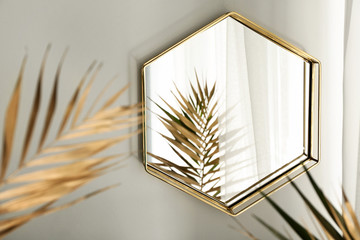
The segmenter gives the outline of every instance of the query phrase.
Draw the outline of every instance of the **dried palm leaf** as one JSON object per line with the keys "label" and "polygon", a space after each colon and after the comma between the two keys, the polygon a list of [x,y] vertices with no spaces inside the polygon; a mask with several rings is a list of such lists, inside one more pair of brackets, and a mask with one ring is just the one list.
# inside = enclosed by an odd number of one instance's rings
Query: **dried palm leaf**
{"label": "dried palm leaf", "polygon": [[196,85],[190,84],[191,91],[188,95],[184,95],[175,85],[176,91],[172,93],[180,109],[176,109],[165,100],[160,97],[163,103],[163,107],[159,103],[155,103],[161,110],[163,115],[159,114],[158,118],[168,131],[171,136],[159,133],[169,144],[171,148],[178,157],[182,164],[177,164],[158,155],[151,153],[147,153],[158,161],[151,164],[166,173],[177,178],[207,194],[215,198],[220,198],[220,177],[219,172],[220,172],[219,121],[217,110],[217,100],[215,96],[216,84],[212,86],[210,92],[206,82],[202,87],[196,73]]}
{"label": "dried palm leaf", "polygon": [[[57,204],[58,200],[63,199],[73,192],[97,178],[112,170],[121,163],[120,157],[126,158],[127,154],[119,154],[107,156],[101,155],[107,149],[138,134],[140,130],[135,130],[124,133],[124,130],[139,126],[141,119],[139,115],[141,108],[140,104],[116,107],[111,107],[115,102],[127,89],[128,85],[105,100],[105,104],[101,106],[95,113],[91,114],[101,97],[98,97],[85,117],[81,117],[88,96],[92,85],[100,69],[101,63],[96,69],[87,85],[82,90],[86,80],[92,71],[96,63],[91,64],[75,91],[66,108],[57,130],[56,136],[49,145],[45,144],[47,140],[55,114],[58,100],[58,85],[66,51],[61,59],[56,72],[52,91],[50,96],[43,126],[34,156],[28,158],[29,146],[38,142],[32,137],[39,115],[42,92],[42,84],[45,66],[49,52],[49,46],[45,53],[41,66],[34,97],[28,122],[22,123],[27,125],[21,155],[16,168],[12,173],[8,173],[13,148],[19,151],[19,147],[14,144],[14,137],[17,123],[23,77],[27,56],[23,61],[15,88],[10,100],[4,117],[5,123],[4,127],[0,179],[0,238],[36,217],[66,208],[104,191],[111,188],[112,186],[105,187],[71,201],[66,198],[65,203]],[[105,138],[103,133],[117,131],[117,137]],[[104,94],[104,90],[99,96]]]}

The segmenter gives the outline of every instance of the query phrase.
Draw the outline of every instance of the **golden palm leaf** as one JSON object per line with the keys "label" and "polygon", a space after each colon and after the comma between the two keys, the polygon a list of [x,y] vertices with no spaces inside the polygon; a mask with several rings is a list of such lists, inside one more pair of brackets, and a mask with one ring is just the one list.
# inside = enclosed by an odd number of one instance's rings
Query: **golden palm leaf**
{"label": "golden palm leaf", "polygon": [[[42,97],[42,84],[46,60],[50,50],[48,46],[42,62],[28,122],[23,124],[27,124],[21,155],[16,168],[12,173],[8,173],[12,151],[19,148],[14,143],[14,138],[18,116],[21,93],[21,89],[27,57],[23,60],[17,82],[6,111],[4,118],[4,127],[0,177],[0,238],[36,217],[63,209],[113,187],[108,186],[85,195],[77,199],[58,204],[58,200],[62,199],[86,184],[112,170],[121,163],[119,157],[125,158],[127,154],[104,155],[104,151],[117,144],[139,133],[140,129],[124,133],[125,130],[138,126],[141,120],[139,114],[141,110],[140,104],[112,107],[115,102],[129,86],[126,86],[115,94],[105,99],[105,103],[99,107],[99,102],[109,85],[102,91],[93,103],[85,117],[81,117],[92,85],[101,67],[101,63],[97,68],[95,62],[91,65],[80,82],[66,108],[57,130],[56,136],[49,145],[45,144],[54,118],[58,100],[58,86],[62,65],[65,58],[65,52],[58,66],[44,121],[35,154],[29,158],[29,146],[37,142],[33,135],[39,114]],[[115,131],[119,134],[115,137],[105,139],[103,133]],[[85,86],[85,82],[90,77],[89,83]]]}
{"label": "golden palm leaf", "polygon": [[179,111],[169,104],[166,99],[162,99],[164,106],[155,103],[165,115],[158,115],[159,119],[171,135],[160,134],[169,144],[171,148],[183,164],[177,164],[172,161],[158,155],[151,153],[147,153],[160,162],[152,164],[166,173],[177,178],[207,194],[215,198],[219,198],[220,190],[220,177],[219,173],[220,169],[219,136],[219,122],[217,110],[217,101],[215,97],[216,83],[210,89],[206,82],[203,87],[199,81],[197,74],[195,72],[197,84],[195,86],[190,82],[191,92],[185,96],[175,85],[176,93],[172,92],[175,99],[179,106]]}

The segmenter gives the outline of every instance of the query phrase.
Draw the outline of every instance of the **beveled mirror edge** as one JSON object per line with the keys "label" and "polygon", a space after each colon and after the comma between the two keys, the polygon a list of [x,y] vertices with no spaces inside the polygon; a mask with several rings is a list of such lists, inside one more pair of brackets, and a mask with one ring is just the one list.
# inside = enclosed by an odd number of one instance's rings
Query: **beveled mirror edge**
{"label": "beveled mirror edge", "polygon": [[255,23],[235,12],[231,12],[224,15],[227,16],[225,17],[229,16],[240,22],[254,31],[268,39],[283,48],[301,57],[308,62],[315,63],[320,63],[320,61],[314,57],[302,50],[281,38],[276,35],[273,33],[263,28]]}
{"label": "beveled mirror edge", "polygon": [[160,171],[149,164],[145,164],[145,168],[148,173],[194,197],[214,207],[231,216],[237,216],[245,211],[268,196],[269,196],[290,182],[294,180],[305,172],[304,166],[309,170],[310,170],[318,164],[317,160],[311,158],[307,158],[307,159],[288,170],[282,175],[272,180],[262,187],[243,198],[234,203],[233,205],[228,207],[220,202],[177,180]]}
{"label": "beveled mirror edge", "polygon": [[[276,191],[305,172],[304,166],[309,170],[316,166],[320,160],[320,127],[321,73],[321,65],[320,61],[302,50],[286,41],[235,12],[230,12],[221,16],[159,54],[143,64],[141,71],[141,82],[143,114],[143,120],[142,125],[143,131],[142,135],[143,153],[143,162],[145,169],[148,173],[173,186],[222,211],[231,216],[237,216],[249,208],[265,198],[260,192],[266,191],[265,196],[269,196]],[[309,122],[309,139],[308,154],[304,155],[307,158],[301,163],[287,171],[282,175],[274,179],[267,183],[258,190],[245,198],[238,201],[229,207],[189,186],[180,182],[174,178],[170,177],[151,166],[147,162],[146,135],[146,107],[145,94],[146,90],[145,71],[146,66],[147,66],[160,57],[199,33],[206,30],[216,24],[228,17],[231,17],[245,25],[247,27],[273,42],[277,45],[299,56],[306,62],[310,63],[312,71],[311,73],[310,84],[312,87],[310,93],[311,97]],[[242,206],[251,199],[255,200],[244,207]]]}
{"label": "beveled mirror edge", "polygon": [[311,79],[313,87],[311,93],[312,103],[311,105],[312,119],[309,120],[311,124],[311,128],[312,134],[311,134],[310,157],[316,159],[320,162],[321,156],[321,150],[320,146],[321,142],[321,133],[320,135],[321,129],[321,64],[318,60],[318,62],[311,63],[313,68]]}
{"label": "beveled mirror edge", "polygon": [[256,192],[246,198],[241,200],[233,206],[229,208],[230,213],[229,215],[233,216],[237,216],[267,197],[274,193],[278,190],[298,177],[305,173],[304,166],[308,170],[310,170],[320,162],[311,158],[307,158],[304,162],[297,165],[278,178],[274,179]]}
{"label": "beveled mirror edge", "polygon": [[286,41],[274,34],[246,18],[236,12],[228,12],[196,31],[180,41],[163,51],[159,54],[144,63],[142,69],[143,69],[148,65],[160,57],[186,41],[190,39],[194,36],[206,30],[228,17],[231,17],[245,25],[247,27],[273,42],[279,46],[301,57],[306,61],[312,63],[320,63],[320,61],[314,57],[297,47]]}

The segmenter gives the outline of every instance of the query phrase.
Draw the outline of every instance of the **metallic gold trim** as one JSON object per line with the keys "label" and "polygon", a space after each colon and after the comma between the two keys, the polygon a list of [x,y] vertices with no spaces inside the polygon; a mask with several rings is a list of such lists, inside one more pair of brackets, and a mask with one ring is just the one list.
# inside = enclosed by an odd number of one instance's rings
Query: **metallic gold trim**
{"label": "metallic gold trim", "polygon": [[[141,70],[142,86],[143,120],[142,126],[143,128],[143,136],[142,140],[143,146],[143,155],[145,170],[150,174],[183,191],[232,216],[236,216],[243,212],[263,199],[264,197],[260,192],[264,193],[268,196],[275,192],[283,186],[289,183],[289,179],[293,180],[305,172],[304,167],[311,169],[318,164],[320,157],[320,107],[321,93],[320,89],[321,77],[321,66],[320,61],[298,48],[235,12],[230,12],[223,15],[192,34],[148,61],[143,66]],[[264,181],[280,170],[285,172],[271,180],[257,190],[251,192],[234,203],[228,206],[223,203],[193,188],[162,172],[147,162],[146,135],[146,108],[147,110],[145,95],[146,91],[145,68],[154,61],[196,35],[208,29],[228,17],[231,17],[257,33],[290,52],[302,58],[305,62],[309,64],[309,78],[308,87],[304,80],[304,96],[309,98],[308,102],[304,101],[304,133],[307,132],[304,136],[304,154],[293,160],[279,169],[260,180],[257,184]],[[255,184],[232,198],[234,199],[252,188]],[[285,168],[296,161],[297,159],[299,163],[289,169]],[[304,62],[304,76],[307,72],[305,68],[306,64]],[[309,104],[306,109],[306,104]],[[307,108],[307,115],[305,114]]]}
{"label": "metallic gold trim", "polygon": [[[227,202],[229,202],[243,194],[250,190],[255,186],[260,184],[266,180],[282,170],[297,161],[303,162],[308,159],[307,158],[306,155],[303,154],[296,158],[284,165],[282,167],[267,175],[258,181],[253,184],[249,187],[233,197],[226,201]],[[298,165],[297,163],[296,167]]]}

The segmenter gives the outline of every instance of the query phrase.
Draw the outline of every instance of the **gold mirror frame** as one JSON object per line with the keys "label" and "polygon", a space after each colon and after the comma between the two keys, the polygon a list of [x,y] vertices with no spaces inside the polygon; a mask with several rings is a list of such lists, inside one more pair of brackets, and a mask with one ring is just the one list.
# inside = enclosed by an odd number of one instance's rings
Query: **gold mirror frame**
{"label": "gold mirror frame", "polygon": [[[233,216],[238,215],[264,198],[264,195],[269,195],[300,175],[304,172],[304,167],[310,169],[319,163],[320,155],[320,85],[321,65],[319,61],[305,52],[280,38],[235,12],[230,12],[220,17],[166,50],[145,63],[142,68],[142,100],[144,109],[143,114],[143,156],[145,168],[148,173],[189,194],[226,213]],[[302,58],[304,62],[304,76],[308,76],[308,79],[304,79],[304,114],[303,154],[297,158],[257,182],[235,196],[236,201],[227,205],[217,199],[207,195],[197,189],[185,184],[177,179],[149,164],[147,156],[147,125],[145,120],[147,119],[146,111],[147,107],[146,100],[146,80],[145,71],[146,67],[170,51],[202,32],[210,28],[228,17],[232,18],[278,46]],[[274,174],[281,172],[281,175],[274,177]],[[256,187],[264,182],[266,183],[260,187]]]}

